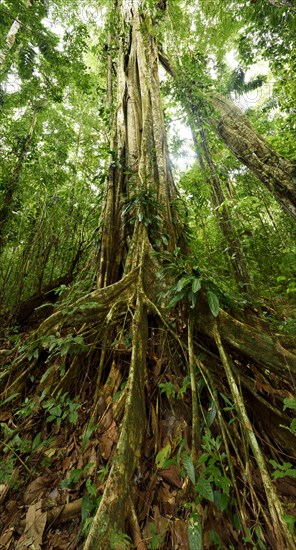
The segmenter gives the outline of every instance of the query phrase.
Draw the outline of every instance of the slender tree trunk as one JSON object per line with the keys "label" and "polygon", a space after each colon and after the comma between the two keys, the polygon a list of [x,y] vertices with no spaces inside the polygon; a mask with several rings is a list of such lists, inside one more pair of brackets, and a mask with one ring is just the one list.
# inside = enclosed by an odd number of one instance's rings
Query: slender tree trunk
{"label": "slender tree trunk", "polygon": [[[288,215],[292,216],[296,221],[296,170],[294,165],[290,161],[279,155],[276,152],[253,127],[248,119],[238,107],[229,99],[227,99],[220,94],[214,92],[211,96],[211,100],[215,108],[220,114],[220,119],[212,121],[219,135],[223,140],[225,144],[241,162],[250,169],[273,195]],[[160,54],[160,61],[169,74],[175,78],[177,83],[176,70],[164,54]],[[188,90],[188,95],[186,99],[192,111],[196,111],[196,106],[191,98],[190,88]],[[208,102],[208,98],[203,98]]]}
{"label": "slender tree trunk", "polygon": [[212,99],[214,106],[221,115],[219,120],[215,123],[218,133],[228,147],[240,161],[248,167],[262,182],[274,196],[286,212],[296,220],[296,193],[295,170],[292,163],[286,159],[278,155],[256,131],[242,111],[229,100],[214,92]]}
{"label": "slender tree trunk", "polygon": [[[194,110],[195,124],[191,127],[197,151],[199,147],[196,129],[196,125],[199,129],[199,138],[206,162],[210,172],[210,176],[208,179],[211,190],[212,200],[218,222],[223,235],[228,246],[228,254],[233,270],[236,281],[239,286],[243,286],[246,291],[249,291],[251,286],[246,260],[242,248],[240,244],[227,207],[225,204],[225,197],[210,152],[206,132],[203,127],[200,115]],[[198,154],[199,161],[202,169],[206,169],[201,155]]]}
{"label": "slender tree trunk", "polygon": [[15,42],[18,32],[21,26],[20,20],[16,19],[15,20],[11,26],[9,31],[5,39],[5,45],[1,51],[0,52],[0,66],[2,66],[5,60],[7,55],[13,46]]}
{"label": "slender tree trunk", "polygon": [[4,244],[4,242],[7,224],[11,216],[11,209],[15,193],[17,189],[26,157],[32,141],[37,120],[37,110],[34,109],[29,130],[26,136],[23,140],[18,156],[17,161],[11,176],[8,181],[4,192],[3,203],[0,209],[0,254]]}
{"label": "slender tree trunk", "polygon": [[[3,64],[8,54],[14,45],[17,37],[17,35],[21,27],[21,22],[17,17],[13,22],[6,36],[5,40],[5,44],[3,48],[0,52],[0,69]],[[33,6],[32,5],[32,0],[27,0],[26,5],[27,3],[27,7]]]}

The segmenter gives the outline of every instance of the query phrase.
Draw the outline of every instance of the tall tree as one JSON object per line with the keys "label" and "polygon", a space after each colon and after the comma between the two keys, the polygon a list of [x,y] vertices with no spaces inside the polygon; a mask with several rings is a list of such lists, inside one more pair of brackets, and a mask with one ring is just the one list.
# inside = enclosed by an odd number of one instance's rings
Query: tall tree
{"label": "tall tree", "polygon": [[[85,550],[135,546],[143,550],[149,546],[200,548],[202,544],[242,548],[246,544],[293,549],[296,543],[286,521],[281,491],[271,480],[270,457],[278,472],[294,472],[290,464],[279,461],[293,452],[295,433],[290,416],[282,411],[282,398],[287,408],[296,406],[291,394],[291,382],[296,372],[296,355],[290,340],[274,334],[265,320],[222,292],[217,285],[203,274],[191,253],[189,236],[178,205],[179,199],[170,168],[158,70],[159,54],[156,37],[166,17],[166,3],[151,4],[137,0],[120,0],[110,7],[104,50],[108,72],[104,89],[109,108],[99,110],[112,125],[108,150],[109,166],[104,182],[104,195],[101,210],[97,187],[93,199],[99,218],[95,243],[73,285],[57,287],[53,303],[47,303],[38,321],[23,338],[21,347],[18,336],[5,333],[1,364],[2,404],[8,408],[2,416],[5,425],[2,494],[7,495],[7,479],[17,468],[28,477],[40,474],[27,488],[24,497],[29,506],[23,536],[17,543],[41,545],[46,521],[50,529],[58,511],[44,510],[41,495],[47,490],[48,476],[56,468],[68,475],[50,494],[51,502],[63,489],[82,497],[59,508],[58,516],[64,520],[81,511],[84,522]],[[82,124],[77,125],[73,140],[78,178]],[[71,212],[73,211],[72,191],[76,184],[68,167]],[[90,512],[94,515],[88,534],[86,526]],[[27,464],[31,455],[35,470]],[[95,146],[92,142],[86,165]],[[89,177],[84,178],[85,187],[90,186]],[[70,99],[65,97],[65,107],[67,111]],[[18,537],[9,530],[5,535]],[[270,442],[277,440],[279,449]]]}

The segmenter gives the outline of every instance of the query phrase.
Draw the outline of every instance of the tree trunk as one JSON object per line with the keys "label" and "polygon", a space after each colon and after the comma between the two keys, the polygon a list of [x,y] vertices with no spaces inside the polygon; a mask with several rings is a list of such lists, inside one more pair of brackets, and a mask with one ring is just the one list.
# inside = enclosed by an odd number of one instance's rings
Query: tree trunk
{"label": "tree trunk", "polygon": [[128,381],[128,394],[119,442],[104,494],[85,545],[84,550],[109,549],[112,535],[123,531],[128,512],[127,503],[129,499],[131,479],[138,462],[145,423],[145,412],[143,408],[147,337],[147,297],[155,298],[155,260],[151,254],[154,247],[161,246],[157,243],[161,230],[167,235],[168,249],[173,250],[176,246],[177,235],[181,228],[173,225],[171,202],[176,195],[168,160],[158,74],[158,52],[152,35],[142,30],[149,25],[148,15],[140,11],[140,2],[125,0],[119,4],[120,26],[123,36],[120,40],[117,67],[117,107],[113,127],[112,149],[113,155],[107,182],[105,204],[102,216],[102,236],[99,256],[97,286],[102,289],[120,281],[122,275],[138,270],[136,300],[133,291],[129,299],[136,303],[132,326],[132,353]]}
{"label": "tree trunk", "polygon": [[0,209],[0,254],[2,250],[4,243],[7,224],[11,216],[11,210],[15,193],[17,190],[22,171],[29,148],[32,141],[37,120],[37,110],[33,109],[33,113],[29,130],[25,138],[23,138],[17,160],[11,176],[8,180],[4,194],[3,203]]}
{"label": "tree trunk", "polygon": [[[84,546],[84,550],[107,550],[128,546],[127,532],[133,537],[132,544],[142,550],[151,545],[167,548],[189,547],[188,527],[196,541],[197,516],[209,546],[211,533],[220,526],[221,546],[243,548],[242,539],[255,546],[254,525],[268,547],[293,549],[295,545],[283,520],[278,496],[271,483],[268,462],[258,448],[257,430],[263,447],[267,438],[266,430],[260,429],[260,414],[282,412],[282,394],[277,391],[285,373],[284,395],[289,397],[296,358],[269,335],[248,325],[221,310],[216,321],[206,300],[207,287],[200,290],[198,303],[189,314],[187,297],[175,307],[168,305],[167,290],[172,291],[172,277],[178,286],[189,278],[191,294],[201,283],[192,270],[192,258],[178,246],[183,230],[173,203],[177,195],[169,167],[158,76],[158,53],[152,33],[149,14],[140,10],[141,0],[124,0],[117,3],[116,24],[118,31],[117,92],[112,138],[112,154],[101,221],[101,239],[98,257],[96,288],[79,296],[74,288],[56,310],[20,345],[19,340],[0,356],[3,365],[1,402],[27,404],[34,410],[13,416],[12,428],[5,431],[5,449],[9,458],[10,440],[20,432],[26,443],[36,444],[32,431],[56,436],[50,467],[46,461],[43,472],[60,468],[61,476],[75,472],[83,476],[74,490],[84,492],[82,506],[89,501],[86,490],[91,488],[97,506],[98,497],[102,495]],[[51,429],[48,415],[64,408],[64,402],[49,409],[46,397],[57,398],[62,395],[64,399],[81,397],[79,421],[73,429],[63,415],[60,424]],[[28,473],[26,450],[22,447],[15,458]],[[244,397],[252,392],[259,416],[253,422],[252,404]],[[277,425],[272,434],[281,433],[285,444],[291,433]],[[98,478],[96,465],[106,469],[106,479],[101,483]],[[234,401],[226,406],[220,404],[226,393]],[[263,392],[266,388],[278,403],[270,403]],[[222,495],[226,498],[227,509],[221,510]],[[64,349],[74,341],[78,349]],[[173,397],[162,392],[160,387],[173,392]],[[201,455],[208,463],[196,464]],[[94,460],[95,466],[92,473],[87,469]],[[213,432],[210,431],[209,413],[212,417]],[[281,441],[278,453],[285,454]],[[201,479],[206,467],[208,479]],[[160,276],[169,273],[164,283]],[[172,276],[165,267],[174,268]]]}
{"label": "tree trunk", "polygon": [[[3,64],[8,54],[14,45],[17,37],[17,35],[21,27],[21,22],[17,17],[13,22],[6,36],[5,40],[5,44],[3,48],[0,52],[0,69]],[[27,7],[33,6],[32,5],[33,0],[27,0],[26,3]]]}
{"label": "tree trunk", "polygon": [[[211,93],[211,101],[215,108],[220,114],[220,120],[213,119],[213,123],[219,135],[223,140],[228,149],[230,149],[236,157],[255,174],[273,195],[287,214],[296,219],[296,182],[295,167],[292,162],[278,155],[268,144],[263,137],[258,134],[242,111],[229,99],[224,97],[216,92]],[[175,78],[178,85],[178,79],[177,72],[165,55],[161,52],[160,59],[163,66],[169,74]],[[191,98],[191,91],[189,85],[186,100],[192,113],[196,111],[196,104]],[[202,98],[208,103],[208,97]]]}
{"label": "tree trunk", "polygon": [[[197,142],[196,131],[195,127],[199,127],[199,136],[202,149],[211,175],[208,179],[211,190],[212,200],[216,216],[221,230],[227,245],[229,259],[232,266],[235,279],[239,287],[243,287],[246,292],[251,291],[251,287],[246,260],[241,246],[239,242],[238,237],[231,221],[231,218],[227,207],[225,204],[225,198],[210,152],[206,132],[203,127],[200,115],[194,109],[193,114],[196,123],[191,125],[192,132],[196,146],[196,151],[198,151],[199,144]],[[202,169],[205,168],[201,155],[197,155]]]}
{"label": "tree trunk", "polygon": [[244,164],[255,174],[274,196],[286,212],[296,220],[296,194],[295,169],[290,161],[279,156],[255,130],[247,118],[238,107],[233,104],[230,99],[227,99],[217,93],[212,93],[212,100],[213,104],[221,116],[215,124],[218,133],[228,147],[240,161]]}

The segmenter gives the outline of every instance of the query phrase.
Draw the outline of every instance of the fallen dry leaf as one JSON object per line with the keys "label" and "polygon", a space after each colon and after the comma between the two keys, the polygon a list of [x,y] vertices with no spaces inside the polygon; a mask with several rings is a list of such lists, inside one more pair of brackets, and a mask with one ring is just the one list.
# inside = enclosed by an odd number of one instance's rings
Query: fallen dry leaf
{"label": "fallen dry leaf", "polygon": [[47,512],[42,512],[42,500],[39,501],[30,505],[27,512],[26,517],[25,530],[23,534],[19,540],[16,546],[16,550],[24,550],[27,548],[34,548],[34,550],[41,550],[41,546],[42,542],[43,534],[46,524],[47,518]]}
{"label": "fallen dry leaf", "polygon": [[14,528],[12,527],[8,529],[0,536],[0,546],[1,550],[2,548],[6,550],[7,549],[9,549],[12,537],[13,537]]}
{"label": "fallen dry leaf", "polygon": [[0,422],[5,422],[11,418],[12,417],[12,413],[9,411],[2,411],[0,414]]}
{"label": "fallen dry leaf", "polygon": [[159,502],[163,505],[161,506],[164,516],[169,515],[175,512],[175,494],[172,493],[169,488],[169,485],[163,482],[158,494]]}
{"label": "fallen dry leaf", "polygon": [[30,483],[27,488],[24,494],[23,500],[25,505],[29,505],[32,503],[42,495],[44,494],[46,488],[50,485],[51,481],[51,477],[49,476],[40,476]]}
{"label": "fallen dry leaf", "polygon": [[171,485],[176,487],[178,488],[182,488],[183,482],[180,475],[178,468],[173,465],[168,468],[160,470],[158,472],[161,477]]}
{"label": "fallen dry leaf", "polygon": [[0,503],[1,505],[4,501],[9,490],[9,485],[6,483],[1,483],[0,486]]}
{"label": "fallen dry leaf", "polygon": [[102,457],[106,460],[110,457],[111,451],[114,443],[116,443],[118,439],[118,432],[117,427],[115,421],[113,421],[111,425],[107,431],[102,435],[100,443],[101,443],[101,453]]}
{"label": "fallen dry leaf", "polygon": [[172,543],[172,547],[175,548],[186,550],[190,550],[188,535],[188,527],[187,522],[182,520],[176,519],[173,523],[171,527]]}

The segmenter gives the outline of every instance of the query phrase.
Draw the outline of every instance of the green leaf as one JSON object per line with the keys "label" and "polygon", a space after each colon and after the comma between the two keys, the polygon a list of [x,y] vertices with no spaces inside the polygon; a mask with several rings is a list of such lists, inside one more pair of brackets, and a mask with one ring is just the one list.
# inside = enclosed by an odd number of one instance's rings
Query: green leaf
{"label": "green leaf", "polygon": [[183,291],[177,294],[171,299],[167,305],[168,308],[175,306],[184,296],[186,292],[183,289]]}
{"label": "green leaf", "polygon": [[283,517],[284,521],[288,524],[288,528],[291,534],[295,533],[294,532],[295,524],[296,520],[295,516],[288,514],[284,514]]}
{"label": "green leaf", "polygon": [[0,407],[4,406],[5,405],[14,399],[19,395],[20,395],[20,393],[16,393],[12,395],[11,395],[5,399],[0,403]]}
{"label": "green leaf", "polygon": [[96,497],[97,492],[96,487],[90,478],[88,478],[86,482],[86,488],[89,494],[92,496]]}
{"label": "green leaf", "polygon": [[219,491],[215,491],[214,494],[214,500],[215,504],[220,512],[222,512],[227,508],[228,504],[228,498],[227,494],[223,493],[222,493]]}
{"label": "green leaf", "polygon": [[192,291],[194,294],[198,292],[201,288],[201,279],[199,278],[194,278],[192,282]]}
{"label": "green leaf", "polygon": [[60,405],[57,405],[49,409],[50,416],[51,415],[55,417],[60,417],[62,414],[62,410]]}
{"label": "green leaf", "polygon": [[183,277],[178,281],[177,286],[176,288],[177,292],[181,292],[186,285],[187,285],[191,278],[191,276],[185,276],[187,277]]}
{"label": "green leaf", "polygon": [[70,423],[72,424],[76,424],[78,418],[78,414],[76,410],[72,411],[71,411],[68,417]]}
{"label": "green leaf", "polygon": [[296,410],[296,398],[285,398],[283,401],[284,405],[283,410],[286,410],[287,408],[291,409]]}
{"label": "green leaf", "polygon": [[168,442],[165,447],[158,452],[155,459],[156,465],[156,466],[158,469],[162,469],[163,468],[165,463],[170,456],[171,452],[171,446],[169,442]]}
{"label": "green leaf", "polygon": [[197,463],[197,467],[198,467],[205,463],[209,457],[210,455],[207,453],[203,453],[199,459]]}
{"label": "green leaf", "polygon": [[212,542],[216,545],[217,545],[218,548],[222,545],[221,540],[217,533],[214,531],[210,531],[210,538]]}
{"label": "green leaf", "polygon": [[193,309],[194,309],[194,308],[196,304],[196,294],[194,294],[191,290],[188,295],[188,299],[190,303],[190,308]]}
{"label": "green leaf", "polygon": [[184,466],[188,476],[191,482],[192,482],[194,486],[196,481],[195,473],[195,469],[193,464],[192,457],[188,454],[187,453],[183,455],[183,464]]}
{"label": "green leaf", "polygon": [[206,423],[209,428],[212,424],[216,416],[217,410],[216,412],[216,407],[213,401],[212,402],[208,410],[206,417]]}
{"label": "green leaf", "polygon": [[41,432],[38,432],[38,433],[34,439],[32,443],[32,451],[36,450],[39,446],[41,442]]}
{"label": "green leaf", "polygon": [[190,550],[202,550],[203,548],[202,534],[202,530],[200,518],[199,513],[195,511],[191,515],[188,522],[188,534],[189,544]]}
{"label": "green leaf", "polygon": [[196,485],[196,490],[200,496],[212,502],[214,502],[214,496],[212,487],[210,482],[204,478],[200,477]]}
{"label": "green leaf", "polygon": [[96,424],[92,424],[88,426],[87,427],[83,433],[82,438],[82,449],[81,447],[82,455],[85,451],[86,445],[88,441],[92,435],[96,428]]}
{"label": "green leaf", "polygon": [[209,290],[208,289],[207,294],[209,307],[211,312],[214,317],[217,317],[219,313],[219,300],[216,294]]}
{"label": "green leaf", "polygon": [[82,497],[81,514],[82,523],[84,523],[86,519],[89,515],[93,508],[93,502],[89,495],[85,495]]}

